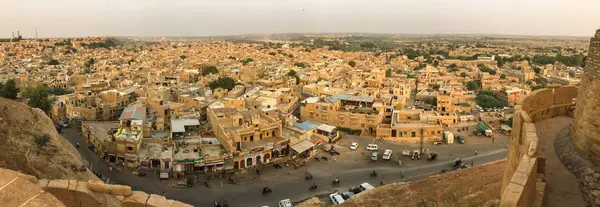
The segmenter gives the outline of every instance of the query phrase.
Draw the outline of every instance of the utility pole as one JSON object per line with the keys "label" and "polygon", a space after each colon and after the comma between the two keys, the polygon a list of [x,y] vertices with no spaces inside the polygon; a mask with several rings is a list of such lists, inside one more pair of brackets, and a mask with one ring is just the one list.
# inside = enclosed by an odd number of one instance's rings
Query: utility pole
{"label": "utility pole", "polygon": [[424,136],[424,129],[422,125],[420,132],[420,152],[423,152]]}
{"label": "utility pole", "polygon": [[37,27],[35,27],[35,38],[37,39],[38,38],[38,34]]}

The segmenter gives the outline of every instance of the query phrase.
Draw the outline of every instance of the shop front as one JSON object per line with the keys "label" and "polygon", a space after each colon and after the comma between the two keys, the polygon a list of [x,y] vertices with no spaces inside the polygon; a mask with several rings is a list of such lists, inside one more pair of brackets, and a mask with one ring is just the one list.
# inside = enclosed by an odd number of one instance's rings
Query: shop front
{"label": "shop front", "polygon": [[315,145],[315,144],[308,140],[305,139],[295,144],[291,145],[291,147],[290,147],[293,151],[293,156],[294,158],[298,157],[303,158],[308,158],[312,156],[313,148]]}

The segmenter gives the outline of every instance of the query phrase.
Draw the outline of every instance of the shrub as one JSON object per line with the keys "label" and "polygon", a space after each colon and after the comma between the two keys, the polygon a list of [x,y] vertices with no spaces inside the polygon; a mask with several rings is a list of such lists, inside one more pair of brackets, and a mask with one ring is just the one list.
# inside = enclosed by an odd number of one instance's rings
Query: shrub
{"label": "shrub", "polygon": [[35,138],[35,142],[38,147],[43,147],[47,145],[47,144],[50,140],[50,136],[47,134],[43,134],[41,135],[36,135]]}

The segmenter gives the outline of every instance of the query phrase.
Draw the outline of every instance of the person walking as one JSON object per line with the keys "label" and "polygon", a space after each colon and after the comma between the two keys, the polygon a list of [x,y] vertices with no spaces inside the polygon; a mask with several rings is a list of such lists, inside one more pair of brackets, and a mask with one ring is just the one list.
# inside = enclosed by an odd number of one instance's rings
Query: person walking
{"label": "person walking", "polygon": [[401,178],[404,178],[404,172],[405,171],[401,170]]}

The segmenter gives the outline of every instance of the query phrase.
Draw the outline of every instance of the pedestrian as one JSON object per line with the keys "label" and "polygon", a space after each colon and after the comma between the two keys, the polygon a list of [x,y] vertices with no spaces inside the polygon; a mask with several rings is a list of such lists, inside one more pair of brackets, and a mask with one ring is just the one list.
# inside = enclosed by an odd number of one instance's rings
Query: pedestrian
{"label": "pedestrian", "polygon": [[109,171],[112,171],[112,166],[109,166]]}
{"label": "pedestrian", "polygon": [[475,155],[478,155],[478,151],[476,149],[475,151]]}
{"label": "pedestrian", "polygon": [[405,171],[401,170],[401,178],[404,178],[404,172]]}
{"label": "pedestrian", "polygon": [[334,156],[336,155],[332,156],[333,161],[336,161],[336,156]]}
{"label": "pedestrian", "polygon": [[381,178],[380,185],[383,185],[384,184],[383,179],[384,178]]}
{"label": "pedestrian", "polygon": [[162,193],[163,198],[164,197],[166,196],[166,195],[164,191]]}
{"label": "pedestrian", "polygon": [[474,166],[474,160],[471,160],[471,166]]}

